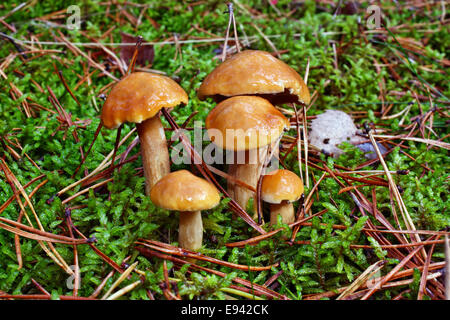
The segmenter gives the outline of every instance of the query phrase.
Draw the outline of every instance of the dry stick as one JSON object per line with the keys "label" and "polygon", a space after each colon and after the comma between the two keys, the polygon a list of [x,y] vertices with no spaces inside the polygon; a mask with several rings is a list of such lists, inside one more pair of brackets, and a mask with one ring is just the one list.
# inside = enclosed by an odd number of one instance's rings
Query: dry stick
{"label": "dry stick", "polygon": [[115,270],[113,270],[108,273],[108,274],[102,281],[100,284],[91,295],[90,298],[95,298],[99,295],[101,291],[104,287],[109,279],[110,278],[114,275]]}
{"label": "dry stick", "polygon": [[237,32],[236,22],[233,8],[233,4],[231,2],[227,5],[229,6],[229,10],[231,10],[232,17],[233,21],[233,28],[235,39],[235,43],[237,52],[240,52],[240,47],[239,40]]}
{"label": "dry stick", "polygon": [[[378,246],[382,249],[403,248],[413,247],[421,245],[443,244],[445,240],[426,240],[428,241],[423,241],[420,243],[395,244],[385,245],[381,244]],[[369,245],[350,244],[350,248],[356,248],[373,249],[373,246]],[[309,241],[301,240],[293,242],[296,244],[306,245],[310,245],[312,243]],[[310,226],[313,224],[311,223],[305,223],[302,225],[306,226]],[[335,229],[342,229],[340,228],[336,228],[336,226],[332,227]],[[327,224],[322,224],[325,225]]]}
{"label": "dry stick", "polygon": [[71,179],[72,178],[73,178],[84,163],[92,148],[94,143],[95,142],[102,127],[102,123],[100,122],[96,130],[94,135],[94,139],[92,141],[88,150],[80,163],[72,175]]}
{"label": "dry stick", "polygon": [[31,279],[31,280],[35,286],[36,286],[38,290],[42,292],[42,293],[46,295],[51,296],[51,294],[40,285],[37,281],[32,278]]}
{"label": "dry stick", "polygon": [[144,241],[148,243],[146,243],[137,241],[136,243],[150,248],[154,250],[160,251],[166,253],[188,258],[192,258],[205,261],[227,267],[239,270],[252,271],[259,271],[268,270],[279,265],[278,263],[269,266],[261,267],[242,265],[232,263],[213,258],[205,255],[184,249],[165,244],[157,241],[142,239]]}
{"label": "dry stick", "polygon": [[[46,294],[40,294],[20,295],[0,294],[0,300],[5,299],[16,299],[37,300],[51,300],[51,296],[49,296]],[[62,296],[57,297],[61,300],[95,300],[91,298],[80,297],[68,296]]]}
{"label": "dry stick", "polygon": [[[29,206],[41,231],[45,232],[45,231],[33,206],[27,194],[20,183],[10,170],[5,161],[1,159],[0,167],[4,172],[7,179],[13,189],[14,194],[15,189],[14,184],[18,188],[20,192]],[[73,271],[69,267],[63,258],[59,254],[53,246],[51,242],[47,243],[51,250],[49,250],[43,241],[38,240],[38,242],[42,248],[52,260],[56,263],[69,274],[73,276]],[[20,207],[24,212],[26,218],[29,224],[32,226],[32,223],[18,194],[16,194],[16,200]],[[14,220],[10,224],[15,224]]]}
{"label": "dry stick", "polygon": [[272,49],[279,59],[281,59],[281,56],[279,52],[273,43],[261,30],[257,25],[251,22],[252,23],[250,23],[263,38],[268,44]]}
{"label": "dry stick", "polygon": [[[76,296],[78,295],[78,291],[80,286],[79,265],[78,254],[77,246],[75,245],[73,246],[74,264],[75,267],[74,272],[74,277],[73,296],[77,297]],[[73,229],[72,231],[71,223],[70,218],[71,220],[70,210],[66,211],[66,223],[71,237],[74,238]]]}
{"label": "dry stick", "polygon": [[[265,239],[269,238],[275,234],[284,230],[284,228],[280,228],[275,230],[274,230],[258,236],[249,239],[236,242],[232,243],[226,243],[225,246],[228,247],[242,247],[246,245],[254,245]],[[319,216],[328,211],[328,209],[325,209],[321,211],[308,217],[298,221],[289,224],[289,227],[293,227],[297,225],[303,224],[307,221],[315,217]]]}
{"label": "dry stick", "polygon": [[137,38],[135,49],[128,69],[128,74],[130,74],[134,72],[135,66],[140,46],[141,46],[143,39],[143,37],[139,35]]}
{"label": "dry stick", "polygon": [[368,267],[357,279],[342,292],[340,296],[335,299],[338,300],[344,300],[348,296],[358,289],[363,284],[373,275],[379,271],[387,262],[386,260],[380,260]]}
{"label": "dry stick", "polygon": [[[303,215],[298,215],[296,219],[296,221],[300,221],[304,216],[306,213],[306,207],[309,207],[310,202],[315,190],[316,190],[321,182],[324,178],[326,174],[326,172],[324,172],[320,178],[310,191],[305,201],[304,202],[303,209],[302,211]],[[299,230],[300,230],[301,224],[294,226],[293,229],[292,234],[289,242],[291,245],[294,241]]]}
{"label": "dry stick", "polygon": [[[375,140],[372,133],[372,129],[371,131],[370,127],[367,133],[381,163],[388,179],[390,188],[394,194],[396,200],[401,212],[403,219],[408,230],[416,230],[413,222],[409,214],[397,187],[394,182],[389,169],[387,166]],[[422,254],[425,260],[427,256],[425,251],[422,247]],[[417,242],[421,242],[419,235],[414,235]],[[401,228],[400,224],[398,228]]]}
{"label": "dry stick", "polygon": [[374,138],[380,138],[389,140],[396,139],[406,140],[424,143],[427,144],[450,150],[450,143],[443,142],[438,140],[426,139],[414,137],[410,137],[405,135],[399,135],[395,136],[387,135],[373,135]]}
{"label": "dry stick", "polygon": [[[23,267],[23,262],[21,252],[20,239],[19,235],[15,234],[14,239],[15,237],[15,242],[16,254],[18,261],[18,270],[19,270]],[[36,192],[44,185],[49,181],[46,179],[37,185],[32,191],[29,195],[30,199],[31,199]],[[25,213],[23,210],[21,210],[18,217],[17,222],[20,223]],[[25,204],[25,208],[26,206],[28,204]],[[26,186],[24,186],[25,190]]]}
{"label": "dry stick", "polygon": [[[13,190],[14,193],[13,194],[7,201],[0,206],[0,214],[13,202],[15,198],[15,197],[21,192],[17,190]],[[31,184],[41,179],[47,175],[41,175],[35,178],[34,178],[22,187],[25,189],[28,188]]]}
{"label": "dry stick", "polygon": [[86,54],[77,47],[71,44],[64,36],[60,31],[59,33],[62,41],[68,48],[77,53],[81,55],[86,59],[94,66],[99,69],[106,75],[112,79],[116,81],[120,80],[107,71],[104,67],[93,60]]}
{"label": "dry stick", "polygon": [[120,137],[123,126],[123,124],[121,124],[118,128],[116,134],[116,138],[115,142],[112,156],[111,161],[111,169],[113,170],[112,168],[114,165],[116,153],[117,153],[118,145],[120,141]]}
{"label": "dry stick", "polygon": [[[72,121],[71,117],[62,106],[58,100],[56,96],[52,90],[48,85],[47,87],[48,92],[49,90],[50,97],[49,99],[54,105],[63,121],[65,121],[67,126],[67,130],[72,126],[74,125],[73,121]],[[76,143],[80,142],[76,129],[76,125],[75,128],[72,132],[72,135]],[[84,152],[82,146],[79,147],[81,157],[83,160],[84,156]]]}
{"label": "dry stick", "polygon": [[424,292],[426,288],[427,283],[428,269],[431,262],[431,258],[436,244],[432,244],[425,262],[421,277],[420,284],[418,292],[417,300],[422,300],[423,298]]}
{"label": "dry stick", "polygon": [[[62,204],[65,204],[69,202],[79,196],[87,192],[92,189],[96,189],[96,188],[101,186],[109,182],[113,181],[113,178],[109,178],[109,179],[102,181],[96,184],[86,188],[73,195],[66,199],[62,201]],[[114,167],[116,167],[115,165]]]}
{"label": "dry stick", "polygon": [[161,108],[162,112],[165,117],[168,121],[171,126],[176,132],[179,138],[189,153],[192,160],[196,167],[206,180],[215,185],[221,193],[223,193],[224,197],[230,198],[229,206],[232,210],[257,231],[262,234],[267,232],[259,226],[238,203],[232,199],[230,197],[226,190],[219,184],[210,171],[200,155],[197,152],[190,142],[182,132],[180,132],[180,129],[173,118],[168,112],[165,108]]}
{"label": "dry stick", "polygon": [[226,59],[226,56],[227,50],[229,33],[231,25],[233,18],[233,6],[232,2],[227,4],[228,8],[229,18],[228,25],[226,31],[225,41],[223,46],[222,57],[222,61],[223,63]]}
{"label": "dry stick", "polygon": [[[113,149],[105,158],[96,169],[95,169],[89,174],[83,178],[75,182],[59,191],[59,192],[55,195],[60,196],[69,190],[81,183],[87,180],[105,168],[110,164],[109,160],[112,156],[112,155],[114,151]],[[136,130],[136,128],[133,128],[120,142],[118,146],[119,148]]]}
{"label": "dry stick", "polygon": [[384,277],[379,280],[361,299],[362,300],[366,300],[373,294],[378,290],[382,287],[381,286],[388,282],[409,260],[421,250],[425,247],[421,245],[407,255],[409,256],[406,257],[397,265]]}
{"label": "dry stick", "polygon": [[114,300],[120,297],[129,292],[139,285],[141,282],[141,280],[139,280],[119,290],[113,294],[109,296],[106,300]]}
{"label": "dry stick", "polygon": [[128,267],[120,276],[111,286],[109,289],[101,299],[103,300],[107,299],[115,288],[124,280],[128,277],[128,276],[134,269],[137,266],[138,262],[138,261]]}
{"label": "dry stick", "polygon": [[167,260],[164,260],[163,263],[163,269],[164,283],[165,287],[163,288],[163,292],[166,297],[168,300],[172,300],[172,295],[168,294],[170,289],[170,285],[168,273],[167,264]]}
{"label": "dry stick", "polygon": [[[295,118],[297,134],[296,140],[297,144],[297,157],[299,165],[300,178],[301,178],[303,182],[304,180],[302,168],[302,164],[301,141],[301,137],[300,128],[298,111],[295,105],[296,104],[292,104],[295,114]],[[305,161],[305,166],[307,166],[307,164]]]}
{"label": "dry stick", "polygon": [[[135,43],[108,43],[88,42],[75,42],[68,44],[62,41],[41,41],[39,42],[27,40],[22,40],[14,38],[8,36],[8,38],[12,39],[25,47],[29,47],[26,45],[30,43],[35,43],[41,45],[76,46],[83,47],[83,46],[96,48],[97,47],[101,48],[104,46],[112,46],[116,47],[129,46]],[[207,38],[197,39],[179,40],[179,44],[207,43],[222,42],[226,39],[222,37],[218,37],[214,38]],[[175,40],[165,40],[167,41],[153,42],[146,42],[141,45],[146,46],[151,45],[154,46],[158,45],[163,46],[169,44],[175,44]],[[333,32],[324,32],[321,34],[326,36],[343,34],[343,32]],[[278,34],[274,35],[267,35],[268,38],[279,38],[285,35],[283,34]],[[254,42],[260,38],[257,36],[249,36],[248,40]],[[302,36],[305,34],[299,33],[295,33],[291,36],[296,37]],[[0,36],[2,35],[0,32]]]}
{"label": "dry stick", "polygon": [[[236,277],[231,280],[245,286],[252,289],[260,295],[265,295],[271,298],[280,299],[284,300],[288,299],[287,297],[271,290],[265,287],[249,281]],[[186,264],[186,261],[179,258],[174,257],[164,254],[145,248],[141,248],[137,247],[136,249],[140,252],[146,257],[150,256],[154,256],[181,264],[182,265]],[[204,267],[191,263],[189,267],[201,270],[223,277],[227,276],[226,273]]]}
{"label": "dry stick", "polygon": [[[407,241],[402,238],[405,235],[401,233],[400,234],[393,232],[394,229],[387,219],[378,211],[372,212],[370,211],[373,210],[373,205],[370,205],[369,203],[360,192],[356,189],[355,191],[359,196],[362,202],[358,202],[358,207],[362,215],[365,216],[364,209],[370,213],[384,226],[402,243],[407,243]],[[390,245],[391,243],[388,239],[381,235],[379,231],[366,231],[368,235],[373,237],[378,243]],[[394,248],[392,252],[390,252],[391,256],[400,260],[404,259],[404,255],[398,249]],[[377,229],[372,221],[369,219],[367,222],[368,226],[375,230]],[[408,262],[408,265],[416,265],[412,262]]]}
{"label": "dry stick", "polygon": [[[6,230],[34,240],[51,242],[55,242],[67,244],[84,244],[88,243],[92,241],[91,239],[85,239],[83,240],[54,234],[44,231],[39,230],[6,218],[0,217],[0,221],[5,223],[0,223],[0,226]],[[12,225],[13,227],[9,226]]]}
{"label": "dry stick", "polygon": [[[112,171],[116,168],[120,168],[124,165],[131,162],[135,161],[140,155],[140,153],[138,153],[129,158],[129,159],[121,161],[117,164],[108,168],[84,181],[83,180],[82,186],[85,186],[95,182],[101,179],[102,178],[106,178],[111,175]],[[85,190],[79,191],[78,194],[79,195],[86,192],[86,188]],[[141,171],[142,168],[136,168],[135,171]],[[70,197],[71,199],[75,198],[75,195]],[[108,178],[108,179],[112,179],[111,182],[114,178]],[[123,154],[122,154],[120,158],[121,160]],[[110,162],[107,163],[110,164]],[[139,173],[136,174],[139,175]]]}
{"label": "dry stick", "polygon": [[270,154],[266,151],[264,156],[263,165],[259,168],[257,185],[256,190],[256,206],[257,210],[258,224],[262,225],[264,223],[262,215],[262,199],[261,195],[262,189],[262,182],[264,175],[262,174],[263,172],[270,162],[272,158],[278,149],[279,147],[279,143],[281,139],[282,136],[280,135],[277,140],[273,143],[272,142],[270,150]]}
{"label": "dry stick", "polygon": [[307,166],[308,160],[308,146],[307,127],[307,118],[306,113],[307,111],[305,106],[303,106],[303,138],[304,144],[305,164],[305,170],[306,184],[306,188],[309,188],[309,181],[308,164]]}
{"label": "dry stick", "polygon": [[79,106],[81,107],[81,105],[80,103],[73,93],[70,89],[70,88],[64,78],[62,74],[62,71],[58,70],[55,64],[54,63],[54,67],[57,72],[58,75],[65,88],[70,95],[75,101],[78,105]]}
{"label": "dry stick", "polygon": [[445,239],[445,267],[447,271],[446,273],[445,280],[445,296],[446,300],[450,300],[450,241],[448,236],[446,234]]}
{"label": "dry stick", "polygon": [[[304,300],[316,300],[321,299],[326,297],[330,298],[337,295],[337,294],[341,293],[347,289],[347,287],[343,287],[338,289],[322,293],[309,295],[304,296]],[[416,269],[423,270],[423,267],[419,266],[419,267],[405,270],[399,272],[390,279],[393,280],[400,278],[410,276],[413,274]],[[440,263],[435,263],[430,265],[430,270],[437,270],[442,268],[444,263],[442,262]],[[387,283],[380,288],[382,289],[386,288],[391,287],[390,283]],[[380,277],[372,280],[373,284],[377,282],[382,278]],[[365,289],[366,285],[365,284],[360,287]],[[411,283],[413,280],[411,278]]]}
{"label": "dry stick", "polygon": [[[111,267],[120,273],[123,273],[124,271],[121,267],[97,248],[91,243],[93,241],[89,241],[88,244],[94,251],[94,252],[110,265]],[[77,229],[73,223],[71,223],[71,227],[84,239],[87,239],[87,237]],[[93,238],[94,240],[96,239],[94,238]]]}
{"label": "dry stick", "polygon": [[[389,282],[383,285],[382,285],[380,289],[385,289],[403,286],[409,285],[415,281],[414,279],[408,279],[404,280],[392,282]],[[353,300],[359,298],[369,291],[369,289],[364,289],[362,290],[354,293],[349,296],[348,295],[348,300]],[[428,275],[427,280],[435,280],[439,277],[442,276],[442,272],[435,272],[435,273]],[[400,297],[403,293],[410,291],[412,289],[408,289],[399,294]],[[395,297],[390,300],[399,300]]]}

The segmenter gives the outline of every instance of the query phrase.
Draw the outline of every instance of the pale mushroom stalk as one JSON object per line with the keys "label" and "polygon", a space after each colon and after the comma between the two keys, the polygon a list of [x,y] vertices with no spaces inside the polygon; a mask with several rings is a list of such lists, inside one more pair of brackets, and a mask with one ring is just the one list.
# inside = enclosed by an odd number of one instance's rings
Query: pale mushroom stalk
{"label": "pale mushroom stalk", "polygon": [[[266,99],[254,96],[235,96],[222,101],[211,110],[206,118],[205,123],[211,141],[223,150],[233,153],[234,161],[229,164],[228,172],[234,179],[242,182],[255,189],[266,158],[268,147],[282,135],[285,128],[289,127],[289,120]],[[245,211],[249,199],[255,196],[254,192],[230,180],[227,187],[230,195]]]}
{"label": "pale mushroom stalk", "polygon": [[295,220],[295,213],[293,203],[286,200],[283,200],[281,203],[277,204],[270,204],[270,224],[274,226],[277,222],[277,218],[279,214],[282,218],[282,222],[288,224],[293,223]]}
{"label": "pale mushroom stalk", "polygon": [[203,239],[203,226],[202,222],[201,211],[196,211],[192,212],[188,211],[181,211],[179,221],[179,235],[178,240],[180,247],[184,248],[189,250],[196,251],[201,248]]}
{"label": "pale mushroom stalk", "polygon": [[302,180],[294,173],[288,170],[282,169],[278,169],[264,176],[262,181],[261,192],[262,200],[270,204],[270,224],[273,225],[277,224],[277,218],[280,214],[283,223],[288,224],[295,221],[295,214],[293,202],[298,200],[302,196],[304,189]]}
{"label": "pale mushroom stalk", "polygon": [[143,165],[143,169],[146,182],[145,189],[146,194],[149,195],[151,189],[155,183],[170,172],[170,165],[169,154],[163,125],[159,117],[155,116],[146,120],[141,123],[136,124],[141,146],[141,154]]}
{"label": "pale mushroom stalk", "polygon": [[[239,160],[239,153],[244,153],[245,163],[240,163],[230,164],[229,173],[231,175],[235,178],[255,188],[256,188],[259,177],[268,147],[266,146],[256,149],[235,152],[237,155],[236,160]],[[247,188],[234,184],[229,184],[230,195],[232,194],[236,202],[245,210],[250,198],[255,197],[255,193]]]}

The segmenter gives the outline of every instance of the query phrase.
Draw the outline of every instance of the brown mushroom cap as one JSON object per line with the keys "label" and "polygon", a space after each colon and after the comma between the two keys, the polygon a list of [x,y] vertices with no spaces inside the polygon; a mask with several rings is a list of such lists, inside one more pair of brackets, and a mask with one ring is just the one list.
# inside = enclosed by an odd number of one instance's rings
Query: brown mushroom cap
{"label": "brown mushroom cap", "polygon": [[237,151],[253,149],[259,148],[270,144],[280,136],[285,128],[289,127],[289,120],[267,100],[263,98],[255,96],[236,96],[223,101],[210,111],[204,122],[210,138],[215,144],[223,149]]}
{"label": "brown mushroom cap", "polygon": [[119,126],[125,122],[130,122],[139,123],[156,115],[163,107],[168,108],[174,107],[182,103],[187,105],[188,97],[185,91],[174,81],[168,77],[156,74],[141,72],[136,72],[127,76],[118,82],[113,88],[107,98],[102,108],[101,119],[104,126],[111,129]]}
{"label": "brown mushroom cap", "polygon": [[210,96],[214,97],[216,101],[220,101],[223,97],[227,97],[241,95],[260,95],[274,103],[284,103],[289,102],[309,104],[310,100],[310,94],[308,88],[299,74],[284,62],[274,57],[268,52],[256,50],[245,50],[232,56],[223,62],[212,71],[204,80],[198,91],[198,96],[201,101]]}
{"label": "brown mushroom cap", "polygon": [[151,201],[156,205],[167,210],[184,211],[195,211],[211,209],[219,204],[220,200],[220,195],[217,189],[212,184],[205,180],[194,175],[186,170],[179,170],[169,174],[160,179],[152,188],[150,194]]}
{"label": "brown mushroom cap", "polygon": [[304,189],[302,181],[296,174],[288,170],[280,169],[269,174],[264,176],[262,181],[261,190],[262,200],[266,202],[274,204],[278,204],[284,201],[294,201],[298,200],[303,193]]}

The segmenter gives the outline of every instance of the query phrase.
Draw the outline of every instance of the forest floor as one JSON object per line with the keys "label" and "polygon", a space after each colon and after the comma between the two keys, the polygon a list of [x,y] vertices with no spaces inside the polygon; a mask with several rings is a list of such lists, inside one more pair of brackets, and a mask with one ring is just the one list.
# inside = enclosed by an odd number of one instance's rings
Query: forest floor
{"label": "forest floor", "polygon": [[[299,216],[295,225],[253,226],[235,215],[229,198],[223,197],[219,207],[203,213],[204,235],[202,256],[192,253],[193,264],[185,264],[186,252],[177,246],[178,215],[156,207],[145,194],[142,164],[135,126],[126,124],[121,129],[118,147],[114,154],[118,131],[100,127],[100,111],[111,87],[126,74],[137,36],[144,38],[134,70],[164,74],[177,81],[188,94],[190,103],[169,113],[178,126],[190,129],[201,125],[215,104],[212,100],[199,101],[196,92],[203,80],[220,62],[229,18],[225,1],[79,1],[76,7],[69,1],[10,1],[0,5],[0,298],[84,299],[376,299],[381,300],[444,299],[445,236],[450,234],[449,189],[449,47],[450,41],[448,8],[443,1],[384,1],[370,8],[365,1],[263,1],[233,0],[236,29],[242,49],[266,50],[287,63],[305,79],[313,99],[308,106],[294,109],[287,105],[280,108],[293,124],[281,141],[281,165],[303,177],[305,188],[305,210],[298,201],[294,204]],[[369,160],[358,147],[345,143],[340,147],[346,152],[337,158],[326,155],[303,139],[313,120],[327,109],[341,110],[352,116],[367,144],[381,146],[384,153]],[[195,165],[173,164],[171,170],[188,169],[201,177],[202,173]],[[175,132],[173,123],[162,117],[168,140]],[[226,52],[231,55],[237,50],[232,28]],[[212,174],[225,189],[224,175]],[[268,221],[268,208],[263,204],[264,221]],[[224,166],[216,166],[217,172],[227,171]]]}

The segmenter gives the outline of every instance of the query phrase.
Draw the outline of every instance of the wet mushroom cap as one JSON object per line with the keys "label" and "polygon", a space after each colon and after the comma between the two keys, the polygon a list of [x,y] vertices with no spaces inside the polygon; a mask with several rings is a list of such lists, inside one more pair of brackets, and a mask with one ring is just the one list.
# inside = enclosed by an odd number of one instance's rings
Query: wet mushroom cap
{"label": "wet mushroom cap", "polygon": [[172,108],[180,104],[187,104],[188,97],[185,91],[173,80],[168,77],[156,74],[141,72],[136,72],[127,76],[118,82],[113,88],[109,94],[102,108],[101,119],[104,126],[111,129],[116,128],[125,122],[141,123],[143,121],[153,117],[163,108]]}
{"label": "wet mushroom cap", "polygon": [[261,95],[274,103],[284,103],[288,102],[310,104],[310,94],[308,89],[301,76],[292,68],[282,61],[274,57],[268,52],[256,50],[246,50],[232,56],[223,62],[212,71],[204,80],[198,91],[198,96],[201,101],[209,97],[213,97],[217,101],[223,100],[220,98],[241,95]]}
{"label": "wet mushroom cap", "polygon": [[294,201],[298,200],[303,193],[304,189],[302,181],[296,174],[288,170],[280,169],[265,175],[262,181],[261,191],[262,199],[263,201],[274,204],[278,204],[284,201]]}
{"label": "wet mushroom cap", "polygon": [[216,105],[209,113],[204,122],[210,138],[215,144],[223,149],[235,151],[247,150],[259,148],[268,145],[277,139],[290,124],[288,119],[266,99],[255,96],[237,96],[225,100]]}
{"label": "wet mushroom cap", "polygon": [[220,201],[220,195],[216,187],[204,179],[198,177],[186,170],[180,170],[171,173],[165,176],[155,184],[151,190],[150,195],[151,201],[157,206],[167,210],[182,211],[198,211],[211,209],[218,205]]}

